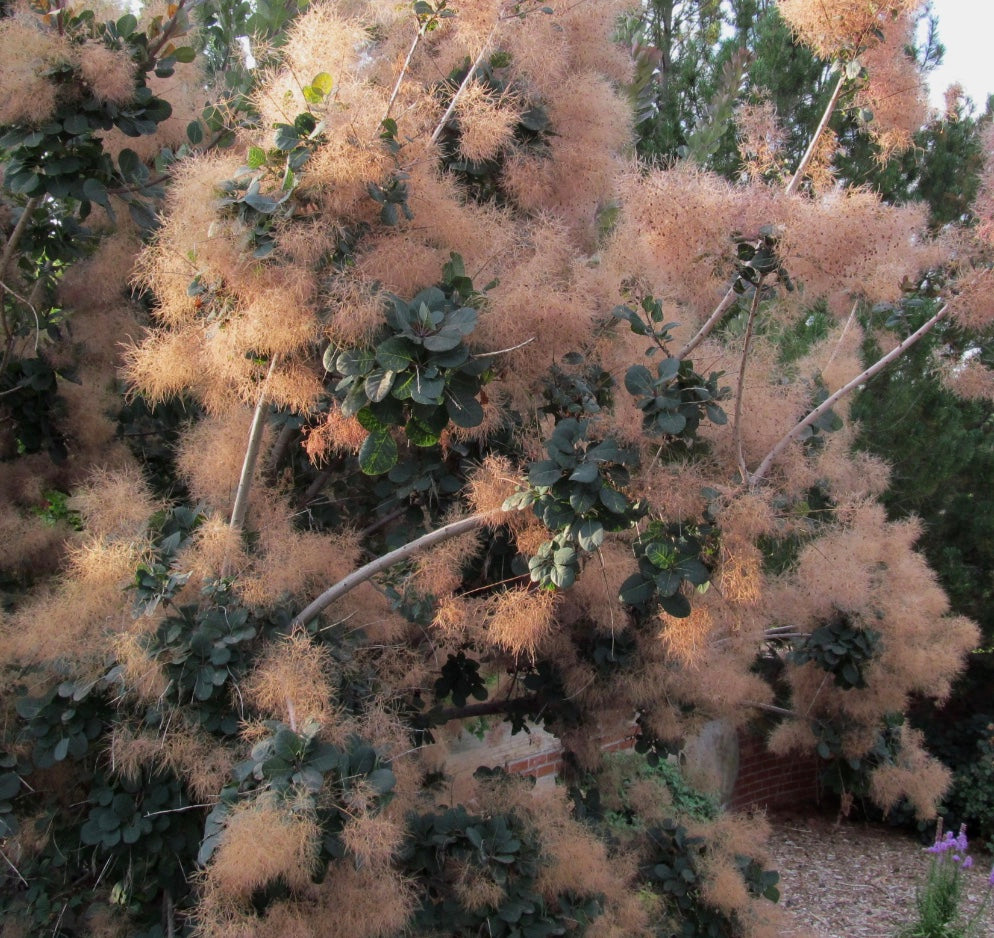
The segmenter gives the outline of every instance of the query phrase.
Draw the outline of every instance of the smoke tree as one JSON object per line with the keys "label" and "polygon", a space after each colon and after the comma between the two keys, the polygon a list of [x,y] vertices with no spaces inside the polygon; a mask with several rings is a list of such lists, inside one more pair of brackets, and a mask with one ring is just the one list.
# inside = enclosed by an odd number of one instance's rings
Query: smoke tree
{"label": "smoke tree", "polygon": [[[162,94],[173,104],[139,147],[101,119],[75,133],[70,112],[98,109],[64,90],[57,76],[90,74],[79,48],[138,90],[165,43],[125,67],[118,36],[140,28],[124,16],[100,32],[100,17],[17,10],[2,22],[8,101],[38,74],[31,100],[3,111],[5,183],[13,204],[4,256],[5,332],[17,390],[40,361],[54,373],[78,355],[82,385],[48,413],[68,466],[14,434],[5,453],[4,565],[19,588],[3,621],[5,735],[0,807],[10,898],[3,933],[277,935],[510,934],[779,934],[755,819],[681,811],[657,773],[601,758],[600,741],[629,726],[649,763],[717,716],[741,727],[764,717],[774,752],[815,751],[840,770],[844,792],[931,815],[948,779],[901,717],[912,695],[943,697],[978,633],[949,604],[915,546],[918,525],[885,520],[886,465],[854,450],[848,394],[934,329],[982,332],[989,326],[990,175],[974,207],[978,224],[930,235],[924,210],[833,183],[832,110],[855,106],[886,152],[906,147],[924,111],[917,71],[904,52],[913,0],[782,0],[781,11],[798,39],[835,66],[835,93],[799,165],[786,165],[772,109],[756,104],[737,115],[743,169],[734,183],[685,163],[653,168],[633,160],[630,54],[612,39],[625,3],[354,2],[314,4],[283,29],[248,97],[225,112],[196,62]],[[457,788],[443,786],[447,742],[464,721],[484,717],[517,729],[540,723],[562,741],[570,786],[540,795],[492,770]],[[50,285],[72,334],[33,356],[29,264],[8,277],[7,259],[42,257],[26,238],[44,211],[82,222],[93,202],[114,214],[93,252]],[[864,370],[856,308],[881,303],[903,316],[925,279],[942,285],[913,333]],[[119,343],[134,433],[157,434],[167,413],[184,413],[171,454],[136,461],[105,418]],[[48,135],[82,137],[105,175],[53,192]],[[72,494],[45,529],[31,510],[54,481]],[[989,394],[990,374],[975,357],[950,370],[950,380]],[[143,235],[153,171],[167,187],[155,232]],[[132,101],[102,73],[87,84],[100,106]],[[32,179],[9,171],[19,147],[42,147]],[[139,27],[166,36],[182,5]]]}

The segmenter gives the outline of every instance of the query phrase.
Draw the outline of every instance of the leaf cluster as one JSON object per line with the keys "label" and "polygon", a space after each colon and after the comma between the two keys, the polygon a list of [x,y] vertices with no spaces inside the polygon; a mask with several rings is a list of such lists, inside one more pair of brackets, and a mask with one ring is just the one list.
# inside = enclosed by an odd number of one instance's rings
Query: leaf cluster
{"label": "leaf cluster", "polygon": [[[732,938],[741,931],[736,913],[719,910],[705,903],[700,893],[708,850],[704,837],[691,835],[676,820],[668,819],[646,831],[652,854],[639,871],[653,889],[666,899],[680,938]],[[748,892],[754,896],[762,896],[775,902],[779,899],[778,883],[780,874],[765,869],[753,859],[739,855],[734,859],[738,870],[743,876]]]}
{"label": "leaf cluster", "polygon": [[[503,190],[502,173],[507,153],[512,151],[538,156],[547,155],[549,138],[554,134],[548,114],[541,101],[527,94],[513,82],[500,76],[500,70],[510,64],[510,56],[499,50],[490,56],[489,61],[478,64],[473,77],[493,101],[509,96],[522,100],[524,105],[515,124],[511,143],[489,159],[468,159],[460,153],[461,128],[458,119],[450,120],[442,132],[439,142],[442,155],[441,163],[443,168],[457,177],[468,193],[476,201],[494,200],[501,204],[508,200]],[[459,88],[468,75],[471,65],[468,58],[464,64],[450,73],[447,81],[438,85],[437,93],[443,106],[450,102],[455,89]],[[520,10],[517,15],[525,16]]]}
{"label": "leaf cluster", "polygon": [[389,799],[396,782],[393,770],[381,764],[376,750],[354,734],[342,747],[318,739],[320,725],[310,720],[299,732],[278,721],[265,721],[270,734],[252,748],[249,758],[235,765],[232,782],[222,792],[220,801],[207,816],[197,861],[202,866],[208,863],[219,843],[234,806],[244,798],[255,798],[267,791],[292,804],[295,811],[313,811],[322,832],[321,857],[324,862],[345,856],[347,852],[340,835],[351,814],[346,807],[349,793],[360,786],[372,790],[372,810],[379,810]]}
{"label": "leaf cluster", "polygon": [[792,660],[799,665],[812,661],[821,669],[833,675],[835,685],[844,690],[867,687],[865,671],[870,662],[880,654],[882,644],[880,631],[860,627],[852,622],[849,616],[840,611],[832,620],[819,626],[797,646],[791,654]]}
{"label": "leaf cluster", "polygon": [[[133,99],[123,104],[100,100],[91,93],[66,95],[50,118],[37,125],[9,125],[0,136],[0,157],[5,164],[5,185],[11,192],[29,197],[47,195],[57,199],[72,198],[80,203],[79,217],[85,218],[94,202],[112,214],[108,190],[123,179],[132,181],[139,175],[133,151],[127,150],[118,174],[109,155],[105,154],[99,134],[115,128],[131,138],[155,133],[159,124],[172,114],[170,103],[155,96],[145,81],[146,72],[153,70],[160,78],[169,76],[177,62],[191,62],[195,53],[191,47],[175,48],[160,58],[152,52],[151,36],[161,25],[161,16],[144,31],[138,31],[136,18],[129,12],[115,21],[97,22],[91,9],[76,13],[59,9],[60,30],[74,42],[97,41],[112,49],[126,50],[136,64],[136,82]],[[85,84],[72,65],[57,62],[44,76],[74,92]]]}
{"label": "leaf cluster", "polygon": [[622,450],[611,437],[596,443],[588,439],[589,421],[569,417],[558,422],[545,446],[549,459],[531,463],[528,472],[529,487],[510,496],[504,503],[504,510],[530,508],[544,525],[555,533],[554,539],[544,542],[528,563],[531,579],[545,587],[564,589],[572,585],[579,570],[578,549],[588,552],[596,551],[604,541],[605,532],[623,530],[644,514],[644,506],[627,498],[623,491],[629,480],[626,464],[632,463],[633,455]]}
{"label": "leaf cluster", "polygon": [[643,414],[643,427],[650,435],[678,437],[692,443],[702,419],[708,419],[719,426],[727,423],[727,417],[718,402],[730,397],[730,389],[717,386],[724,373],[712,372],[707,379],[695,372],[691,361],[670,355],[668,349],[672,328],[677,324],[665,322],[661,302],[649,294],[634,297],[638,302],[636,306],[620,305],[611,311],[613,319],[627,323],[634,334],[649,337],[654,344],[645,352],[650,357],[660,350],[665,357],[656,364],[655,373],[643,364],[633,365],[627,370],[624,383],[627,391],[634,397]]}
{"label": "leaf cluster", "polygon": [[639,567],[638,572],[627,578],[620,588],[621,601],[644,612],[657,604],[668,614],[675,617],[687,617],[691,610],[689,601],[681,590],[684,582],[699,589],[710,583],[711,570],[707,562],[713,559],[716,551],[717,527],[709,523],[695,524],[665,523],[653,521],[636,540],[633,548]]}
{"label": "leaf cluster", "polygon": [[[541,860],[540,846],[535,837],[513,814],[497,814],[489,817],[470,814],[462,804],[449,809],[411,816],[408,822],[409,833],[399,858],[400,867],[417,881],[423,902],[415,915],[415,923],[428,932],[443,932],[456,938],[485,934],[501,938],[542,938],[563,934],[580,935],[591,920],[601,913],[597,897],[561,896],[557,908],[548,906],[535,887]],[[452,888],[454,876],[478,877],[499,887],[502,894],[498,904],[469,908]]]}
{"label": "leaf cluster", "polygon": [[[242,224],[249,233],[249,240],[255,258],[265,258],[277,247],[272,234],[273,226],[295,213],[295,205],[292,199],[298,183],[298,174],[323,139],[325,126],[310,111],[296,115],[292,124],[276,123],[273,146],[267,150],[254,145],[248,149],[246,164],[235,177],[220,184],[219,206]],[[330,93],[333,83],[331,76],[320,72],[304,90],[308,102],[317,103]]]}
{"label": "leaf cluster", "polygon": [[401,427],[410,445],[423,448],[436,446],[450,421],[459,427],[472,428],[483,422],[483,410],[478,398],[489,366],[485,359],[472,356],[464,341],[477,325],[477,310],[466,303],[456,279],[465,278],[460,261],[453,257],[452,279],[446,284],[421,291],[410,302],[389,294],[385,311],[387,328],[373,347],[338,350],[330,346],[323,357],[326,370],[341,377],[334,388],[344,416],[354,416],[369,433],[359,452],[359,467],[370,476],[389,472],[398,463],[399,451],[393,430]]}

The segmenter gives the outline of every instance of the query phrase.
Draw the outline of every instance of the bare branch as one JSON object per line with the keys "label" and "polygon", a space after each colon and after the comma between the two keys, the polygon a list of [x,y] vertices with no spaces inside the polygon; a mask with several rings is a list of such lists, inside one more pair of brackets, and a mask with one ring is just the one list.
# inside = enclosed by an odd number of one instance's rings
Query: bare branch
{"label": "bare branch", "polygon": [[[835,110],[846,79],[845,71],[843,70],[809,145],[786,189],[788,196],[795,192],[814,154],[818,142]],[[710,316],[686,345],[674,356],[683,361],[713,330],[722,317],[738,298],[733,288],[729,289]]]}
{"label": "bare branch", "polygon": [[278,362],[278,356],[274,355],[260,393],[250,429],[249,438],[242,469],[230,520],[230,528],[238,530],[242,529],[247,511],[249,493],[257,462],[269,404],[266,392],[269,380],[274,372]]}
{"label": "bare branch", "polygon": [[412,59],[416,49],[423,35],[421,28],[419,24],[415,37],[399,74],[387,105],[386,111],[381,123],[389,118],[393,106],[400,90],[404,77]]}
{"label": "bare branch", "polygon": [[30,218],[42,198],[37,196],[28,199],[14,228],[4,247],[3,252],[0,256],[0,281],[5,279],[7,270]]}
{"label": "bare branch", "polygon": [[749,487],[755,487],[765,476],[775,460],[792,441],[796,439],[805,428],[810,426],[839,400],[859,386],[872,378],[926,335],[946,316],[949,304],[945,304],[935,315],[893,349],[830,396],[790,430],[781,439],[767,455],[749,479]]}
{"label": "bare branch", "polygon": [[346,576],[319,596],[294,618],[290,626],[305,626],[333,602],[379,573],[431,546],[483,526],[493,517],[494,512],[486,512],[461,519],[430,532],[368,563]]}
{"label": "bare branch", "polygon": [[459,99],[469,86],[489,47],[496,30],[495,24],[483,45],[476,59],[472,64],[466,76],[458,88],[449,105],[431,136],[429,143],[435,143],[451,117]]}
{"label": "bare branch", "polygon": [[799,164],[785,191],[789,195],[796,191],[805,172],[812,159],[821,136],[824,132],[835,110],[846,80],[846,73],[843,67],[837,83],[820,121]]}
{"label": "bare branch", "polygon": [[743,453],[741,420],[742,416],[742,407],[746,368],[754,329],[754,325],[760,299],[763,277],[755,287],[754,294],[749,313],[738,378],[733,433],[738,463],[743,481],[748,478],[748,472]]}

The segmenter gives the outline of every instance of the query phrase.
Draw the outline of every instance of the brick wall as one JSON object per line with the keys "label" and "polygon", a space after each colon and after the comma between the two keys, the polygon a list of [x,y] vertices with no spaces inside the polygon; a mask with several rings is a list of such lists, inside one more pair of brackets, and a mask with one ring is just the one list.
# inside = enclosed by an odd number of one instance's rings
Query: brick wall
{"label": "brick wall", "polygon": [[809,807],[817,803],[819,799],[818,772],[819,768],[817,756],[777,756],[769,753],[761,736],[751,734],[739,734],[739,771],[729,806],[735,810],[757,807],[775,809]]}
{"label": "brick wall", "polygon": [[[819,801],[818,760],[816,756],[776,756],[769,753],[761,736],[750,734],[739,734],[739,770],[728,806],[734,810],[743,810],[752,807],[775,809],[811,807]],[[445,760],[447,772],[455,778],[470,778],[478,765],[500,766],[510,773],[534,777],[544,785],[554,783],[562,762],[562,749],[557,739],[540,728],[534,726],[531,733],[510,734],[504,727],[499,727],[483,740],[464,734],[455,741]],[[634,740],[628,729],[605,735],[602,747],[607,753],[632,749]]]}

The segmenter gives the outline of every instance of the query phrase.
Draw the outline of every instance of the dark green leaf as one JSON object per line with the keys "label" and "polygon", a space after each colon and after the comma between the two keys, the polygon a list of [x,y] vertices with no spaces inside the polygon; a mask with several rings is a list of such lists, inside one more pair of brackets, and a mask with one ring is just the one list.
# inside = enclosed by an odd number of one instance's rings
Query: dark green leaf
{"label": "dark green leaf", "polygon": [[459,394],[451,391],[445,395],[446,409],[454,424],[463,428],[472,428],[478,426],[483,422],[484,414],[482,406],[476,398],[468,394]]}
{"label": "dark green leaf", "polygon": [[109,199],[106,187],[103,183],[98,180],[91,178],[86,178],[83,183],[83,190],[85,198],[104,207],[109,206]]}
{"label": "dark green leaf", "polygon": [[395,441],[389,432],[382,431],[370,434],[359,449],[359,465],[362,472],[368,475],[379,475],[387,472],[396,464],[398,457],[398,449]]}
{"label": "dark green leaf", "polygon": [[547,460],[532,464],[528,473],[528,480],[532,485],[542,487],[548,487],[553,485],[562,478],[563,471],[554,461]]}
{"label": "dark green leaf", "polygon": [[126,38],[130,36],[136,30],[138,23],[137,18],[133,15],[129,13],[120,17],[116,24],[117,31],[121,37]]}
{"label": "dark green leaf", "polygon": [[118,154],[118,164],[122,175],[125,179],[130,181],[136,179],[139,175],[144,167],[139,157],[133,150],[125,148]]}
{"label": "dark green leaf", "polygon": [[373,369],[366,378],[364,388],[366,394],[371,402],[380,402],[389,394],[394,382],[395,372],[378,369]]}
{"label": "dark green leaf", "polygon": [[417,347],[409,340],[401,336],[392,336],[376,346],[375,355],[376,360],[383,368],[396,372],[402,372],[411,366],[417,359]]}
{"label": "dark green leaf", "polygon": [[652,597],[655,591],[653,582],[645,578],[639,572],[627,578],[621,586],[619,592],[619,600],[628,605],[641,606],[647,603]]}
{"label": "dark green leaf", "polygon": [[14,772],[8,772],[0,775],[0,801],[9,801],[17,795],[20,789],[20,780],[18,775]]}
{"label": "dark green leaf", "polygon": [[440,404],[446,381],[442,378],[426,378],[416,373],[415,379],[410,386],[411,400],[421,404]]}
{"label": "dark green leaf", "polygon": [[660,596],[659,601],[661,606],[666,613],[675,618],[685,618],[691,614],[691,607],[689,602],[685,596],[678,592],[670,596]]}
{"label": "dark green leaf", "polygon": [[599,470],[597,465],[592,462],[586,462],[581,464],[573,471],[569,477],[569,481],[581,483],[590,483],[595,481],[599,475]]}
{"label": "dark green leaf", "polygon": [[610,511],[615,514],[624,514],[628,509],[628,502],[623,494],[604,484],[598,492],[601,503]]}
{"label": "dark green leaf", "polygon": [[84,114],[77,113],[69,116],[63,120],[63,126],[66,132],[75,135],[81,135],[87,133],[90,129],[90,123],[88,119]]}
{"label": "dark green leaf", "polygon": [[658,377],[660,381],[669,381],[676,377],[679,371],[681,363],[679,359],[673,357],[664,359],[658,363],[657,368]]}
{"label": "dark green leaf", "polygon": [[580,546],[586,551],[591,552],[600,547],[604,539],[604,528],[601,522],[593,519],[589,519],[582,522],[577,531],[577,540]]}
{"label": "dark green leaf", "polygon": [[663,433],[671,435],[676,435],[685,429],[687,422],[686,417],[678,413],[664,412],[656,415],[654,419],[654,425],[657,430]]}
{"label": "dark green leaf", "polygon": [[652,376],[648,369],[644,366],[640,365],[636,365],[628,369],[625,378],[625,387],[633,396],[654,396],[655,392]]}

